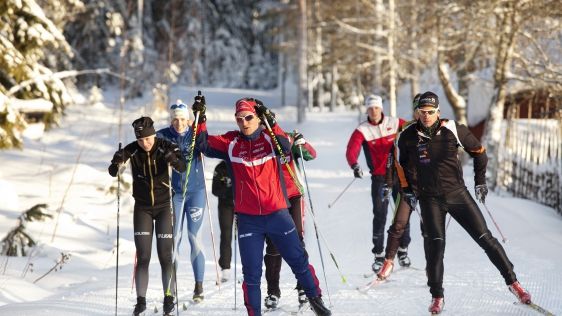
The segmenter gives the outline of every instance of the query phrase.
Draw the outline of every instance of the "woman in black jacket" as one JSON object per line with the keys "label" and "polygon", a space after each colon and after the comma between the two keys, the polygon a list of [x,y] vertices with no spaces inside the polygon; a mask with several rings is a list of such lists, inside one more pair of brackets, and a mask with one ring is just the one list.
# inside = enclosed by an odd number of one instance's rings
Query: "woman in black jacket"
{"label": "woman in black jacket", "polygon": [[177,146],[170,142],[156,137],[152,119],[148,117],[141,117],[132,123],[137,141],[131,143],[115,153],[108,169],[111,176],[115,177],[119,171],[121,165],[130,160],[133,179],[133,197],[135,201],[133,219],[134,217],[134,237],[137,254],[137,265],[135,274],[137,297],[137,303],[134,310],[133,315],[140,315],[146,308],[146,295],[148,283],[148,267],[150,262],[153,230],[157,238],[157,250],[162,272],[162,281],[164,292],[164,313],[171,313],[174,309],[174,297],[171,290],[174,286],[172,275],[173,269],[173,223],[170,202],[170,180],[168,164],[181,173],[186,170],[186,164]]}

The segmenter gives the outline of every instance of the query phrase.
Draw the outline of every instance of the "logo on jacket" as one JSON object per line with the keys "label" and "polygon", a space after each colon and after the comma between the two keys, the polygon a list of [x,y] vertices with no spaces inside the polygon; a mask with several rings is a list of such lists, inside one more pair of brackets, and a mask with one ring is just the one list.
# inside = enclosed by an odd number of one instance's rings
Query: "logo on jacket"
{"label": "logo on jacket", "polygon": [[426,143],[421,143],[420,145],[419,143],[417,147],[418,151],[418,155],[420,164],[429,164],[430,162],[430,160],[428,148],[428,144]]}

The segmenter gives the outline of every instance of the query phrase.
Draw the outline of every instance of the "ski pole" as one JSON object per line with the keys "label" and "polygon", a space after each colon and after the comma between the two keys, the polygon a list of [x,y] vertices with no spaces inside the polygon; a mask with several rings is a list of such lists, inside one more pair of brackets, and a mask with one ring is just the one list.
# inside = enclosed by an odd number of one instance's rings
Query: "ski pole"
{"label": "ski pole", "polygon": [[446,225],[445,231],[447,231],[448,228],[452,218],[452,217],[449,213],[449,217]]}
{"label": "ski pole", "polygon": [[[296,185],[298,189],[301,194],[303,193],[303,189],[294,172],[291,167],[287,158],[284,154],[277,138],[277,137],[272,130],[271,126],[267,120],[267,118],[263,118],[262,120],[264,123],[270,135],[273,140],[280,155],[282,164],[287,164],[287,169],[293,181]],[[264,115],[270,115],[268,111],[268,113]]]}
{"label": "ski pole", "polygon": [[[116,282],[115,289],[115,315],[117,315],[118,303],[118,282],[119,260],[119,248],[120,228],[119,224],[120,218],[120,185],[121,179],[120,170],[118,170],[117,175],[118,182],[117,187],[117,230],[116,234],[117,240],[116,247],[117,251],[116,256],[116,269],[115,284]],[[121,156],[123,156],[122,148],[122,144],[120,141],[119,146],[119,151],[121,152]]]}
{"label": "ski pole", "polygon": [[[191,139],[190,149],[187,163],[186,176],[182,192],[182,201],[180,209],[183,217],[186,196],[186,192],[188,180],[192,163],[196,137],[198,126],[199,117],[200,113],[196,111],[192,138]],[[170,289],[171,283],[171,275],[168,284],[166,291],[166,295],[171,295]],[[174,267],[176,264],[177,257],[175,251],[173,257],[173,261]],[[198,91],[198,95],[201,95],[201,91]]]}
{"label": "ski pole", "polygon": [[[174,279],[175,291],[175,299],[176,311],[176,315],[179,316],[179,297],[178,293],[177,274],[177,269],[176,262],[172,261],[172,265],[173,273],[172,275]],[[174,229],[177,224],[175,220],[175,217],[173,205],[172,190],[170,185],[169,193],[170,195],[170,212],[172,219],[172,238],[173,236]],[[172,246],[172,254],[177,257],[175,254],[177,253],[178,249],[175,244],[175,240],[173,237]],[[169,173],[169,168],[168,171]],[[181,225],[180,228],[181,230]]]}
{"label": "ski pole", "polygon": [[[204,181],[207,210],[209,216],[209,220],[211,236],[213,252],[213,255],[216,273],[216,284],[219,288],[220,293],[221,285],[219,271],[218,267],[218,263],[216,252],[216,246],[214,233],[213,224],[209,199],[206,183],[206,181]],[[203,154],[201,152],[200,156],[202,161],[203,167],[204,170],[205,168],[205,162]]]}
{"label": "ski pole", "polygon": [[[332,251],[331,251],[327,241],[323,235],[320,230],[318,230],[318,234],[324,243],[328,252],[329,252],[331,258],[337,270],[340,275],[342,282],[342,283],[347,284],[347,280],[345,276],[343,274],[335,257],[335,256]],[[312,218],[314,224],[316,225],[316,219],[314,213],[309,211],[310,214]]]}
{"label": "ski pole", "polygon": [[137,254],[135,251],[134,264],[132,276],[131,285],[131,294],[133,293],[133,289],[135,284],[135,277],[137,266]]}
{"label": "ski pole", "polygon": [[502,238],[502,242],[505,243],[506,243],[507,239],[503,234],[499,226],[492,215],[489,209],[485,203],[482,203],[482,204],[485,208],[489,216],[492,220],[496,228],[500,234]]}
{"label": "ski pole", "polygon": [[[330,306],[332,306],[331,297],[329,289],[326,275],[326,271],[324,262],[322,250],[319,238],[318,229],[315,221],[313,221],[319,252],[323,273],[324,278],[328,295]],[[306,173],[305,162],[302,149],[302,145],[298,146],[302,163],[302,167],[306,188],[306,192],[308,197],[311,213],[315,213],[314,212],[311,196]]]}
{"label": "ski pole", "polygon": [[237,221],[237,217],[238,216],[234,215],[234,244],[234,283],[235,281],[234,288],[234,310],[238,309],[237,308],[237,287],[236,283],[238,282],[237,277],[237,250],[238,236]]}
{"label": "ski pole", "polygon": [[353,179],[343,190],[335,199],[335,200],[328,204],[328,208],[331,208],[339,199],[347,190],[354,182],[357,178],[354,177]]}

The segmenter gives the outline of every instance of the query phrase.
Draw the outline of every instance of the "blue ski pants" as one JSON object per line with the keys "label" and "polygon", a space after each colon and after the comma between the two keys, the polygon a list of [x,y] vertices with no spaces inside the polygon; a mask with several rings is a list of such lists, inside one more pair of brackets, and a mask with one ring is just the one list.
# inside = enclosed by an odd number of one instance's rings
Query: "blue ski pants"
{"label": "blue ski pants", "polygon": [[262,262],[265,237],[269,238],[279,251],[283,259],[287,262],[298,281],[302,286],[308,297],[316,297],[322,295],[314,269],[309,263],[292,218],[286,208],[271,214],[259,216],[257,215],[237,214],[238,222],[238,238],[244,278],[243,286],[244,302],[249,315],[261,315],[261,288]]}
{"label": "blue ski pants", "polygon": [[190,245],[191,250],[190,257],[195,280],[197,282],[201,282],[204,280],[205,264],[205,257],[203,252],[203,248],[200,229],[204,218],[206,198],[204,189],[196,191],[187,192],[184,200],[181,193],[174,194],[172,199],[173,203],[175,217],[174,228],[174,238],[178,243],[179,233],[185,223],[187,230],[187,235]]}

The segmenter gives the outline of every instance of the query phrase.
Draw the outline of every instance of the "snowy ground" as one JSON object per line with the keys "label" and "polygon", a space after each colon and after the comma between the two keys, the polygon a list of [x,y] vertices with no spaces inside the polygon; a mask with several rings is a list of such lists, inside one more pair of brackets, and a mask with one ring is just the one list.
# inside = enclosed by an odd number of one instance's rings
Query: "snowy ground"
{"label": "snowy ground", "polygon": [[[115,313],[115,293],[116,197],[107,192],[115,182],[105,171],[118,142],[118,107],[110,97],[104,104],[71,106],[61,125],[39,138],[26,140],[25,150],[0,152],[0,233],[2,237],[16,224],[19,213],[38,203],[47,203],[54,217],[51,221],[29,223],[27,231],[40,242],[31,258],[0,257],[0,315],[107,315]],[[296,127],[294,108],[277,108],[280,125],[287,130],[299,129],[317,150],[319,158],[305,164],[318,227],[326,242],[321,241],[327,282],[324,277],[310,215],[307,219],[307,245],[327,302],[331,305],[334,315],[424,315],[430,298],[426,283],[418,215],[412,215],[412,242],[409,249],[414,269],[395,271],[389,282],[378,286],[364,295],[354,289],[368,281],[361,276],[370,270],[372,259],[370,249],[371,220],[370,179],[357,180],[332,208],[327,207],[353,178],[345,159],[345,147],[349,136],[357,124],[358,112],[308,113],[307,123]],[[531,293],[535,302],[557,314],[562,314],[562,219],[553,209],[528,201],[493,193],[488,198],[490,209],[509,241],[504,245],[521,282]],[[533,315],[534,311],[515,304],[502,279],[485,255],[454,220],[449,226],[445,264],[445,315]],[[206,254],[205,302],[179,312],[183,315],[245,315],[240,286],[231,281],[216,288],[209,218],[206,214],[203,234]],[[129,192],[123,192],[121,199],[120,224],[118,313],[123,316],[131,313],[136,296],[131,287],[134,256],[132,225],[132,200]],[[209,103],[208,128],[212,134],[236,128],[232,118],[234,100],[246,93],[238,90],[203,89]],[[184,242],[180,250],[179,291],[182,304],[190,299],[194,282],[188,258],[188,243]],[[289,315],[296,307],[295,280],[285,264],[282,271],[282,309],[268,315]],[[162,296],[158,260],[152,256],[148,297],[150,308],[161,307]],[[126,105],[123,122],[124,144],[133,141],[130,123],[149,108],[140,101]],[[37,282],[32,283],[52,267],[62,252],[73,255],[60,271],[53,272]],[[211,213],[215,237],[219,234],[215,197],[210,195]],[[271,92],[250,93],[272,105],[277,98]],[[206,175],[209,186],[216,160],[206,159]],[[348,282],[344,284],[337,269],[328,255],[331,250]],[[190,101],[195,90],[175,90],[177,96]],[[465,171],[468,186],[472,190],[472,172],[468,166]],[[165,117],[154,116],[159,128],[168,125]],[[29,261],[33,270],[23,275]],[[491,230],[499,237],[486,213]],[[242,275],[239,262],[237,276]],[[364,157],[359,159],[365,169]],[[59,209],[58,225],[54,234]]]}

